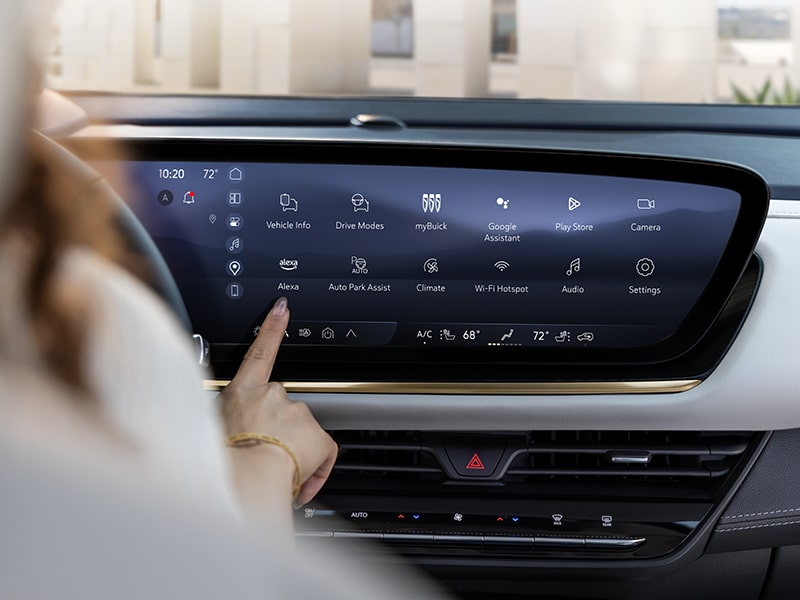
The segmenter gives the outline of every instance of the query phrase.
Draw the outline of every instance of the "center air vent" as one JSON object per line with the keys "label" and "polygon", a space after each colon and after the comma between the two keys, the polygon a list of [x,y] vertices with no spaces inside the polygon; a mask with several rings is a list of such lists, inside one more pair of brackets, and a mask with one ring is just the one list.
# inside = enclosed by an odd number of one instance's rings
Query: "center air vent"
{"label": "center air vent", "polygon": [[537,492],[546,492],[558,486],[559,492],[597,492],[591,484],[617,484],[613,488],[603,485],[605,491],[649,488],[669,496],[679,493],[684,482],[692,491],[682,490],[691,497],[714,495],[714,488],[729,475],[749,446],[750,434],[725,433],[645,431],[633,432],[598,431],[558,431],[463,435],[423,432],[340,431],[332,433],[340,446],[340,454],[330,486],[394,488],[398,485],[400,490],[429,491],[446,486],[502,486],[513,489],[520,489],[535,484]]}

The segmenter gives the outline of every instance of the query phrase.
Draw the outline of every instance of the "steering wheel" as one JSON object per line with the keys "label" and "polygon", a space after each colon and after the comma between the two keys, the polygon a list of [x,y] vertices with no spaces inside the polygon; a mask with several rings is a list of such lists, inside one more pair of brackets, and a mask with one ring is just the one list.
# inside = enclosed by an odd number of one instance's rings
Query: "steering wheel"
{"label": "steering wheel", "polygon": [[[138,277],[164,300],[187,332],[192,333],[192,325],[177,285],[166,263],[152,239],[132,211],[106,180],[79,158],[65,148],[44,135],[36,134],[36,150],[46,164],[53,166],[57,172],[64,175],[63,179],[69,183],[69,189],[61,190],[76,202],[87,202],[97,206],[108,205],[112,207],[114,223],[127,252],[142,258],[146,272],[144,277]],[[201,358],[203,352],[201,343]]]}

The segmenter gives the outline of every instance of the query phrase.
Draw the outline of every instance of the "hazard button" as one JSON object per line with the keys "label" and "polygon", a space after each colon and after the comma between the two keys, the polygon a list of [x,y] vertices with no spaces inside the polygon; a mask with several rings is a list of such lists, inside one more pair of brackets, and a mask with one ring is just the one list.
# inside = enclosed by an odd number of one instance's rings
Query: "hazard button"
{"label": "hazard button", "polygon": [[502,437],[487,436],[485,437],[473,437],[465,438],[459,437],[447,438],[443,440],[444,447],[453,469],[459,476],[473,478],[490,478],[494,475],[506,447],[506,439]]}

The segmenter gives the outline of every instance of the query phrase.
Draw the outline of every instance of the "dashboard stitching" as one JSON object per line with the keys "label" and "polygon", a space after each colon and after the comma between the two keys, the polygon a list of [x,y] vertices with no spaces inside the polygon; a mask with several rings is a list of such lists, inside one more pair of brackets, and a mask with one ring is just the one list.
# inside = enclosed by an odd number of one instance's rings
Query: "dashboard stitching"
{"label": "dashboard stitching", "polygon": [[799,524],[800,520],[793,520],[791,521],[770,523],[766,524],[744,526],[731,528],[716,528],[715,532],[721,533],[738,531],[761,528],[773,527],[789,525],[795,524]]}
{"label": "dashboard stitching", "polygon": [[727,519],[732,519],[748,517],[757,516],[763,516],[779,514],[794,512],[800,511],[800,508],[792,508],[790,509],[784,509],[762,512],[740,514],[738,515],[728,515],[721,517],[722,520]]}

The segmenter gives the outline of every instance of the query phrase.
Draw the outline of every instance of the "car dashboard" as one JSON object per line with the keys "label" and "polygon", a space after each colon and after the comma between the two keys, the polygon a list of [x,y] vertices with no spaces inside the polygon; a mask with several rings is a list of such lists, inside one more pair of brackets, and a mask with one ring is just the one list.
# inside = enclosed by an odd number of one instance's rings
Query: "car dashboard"
{"label": "car dashboard", "polygon": [[[743,112],[741,107],[420,100],[146,98],[79,95],[71,99],[87,111],[93,123],[59,140],[98,169],[122,165],[132,183],[125,200],[155,243],[210,358],[209,394],[222,388],[232,376],[271,300],[287,295],[293,315],[274,374],[295,399],[304,401],[340,445],[339,461],[320,497],[296,513],[297,537],[305,544],[358,543],[366,559],[417,564],[460,597],[674,597],[783,598],[794,588],[800,535],[796,462],[800,449],[793,338],[797,327],[794,257],[800,255],[800,183],[792,166],[800,151],[796,118],[780,109]],[[371,544],[382,544],[394,554],[373,556]],[[120,156],[96,151],[111,140]]]}

